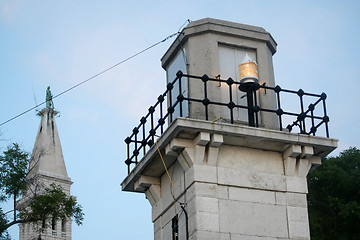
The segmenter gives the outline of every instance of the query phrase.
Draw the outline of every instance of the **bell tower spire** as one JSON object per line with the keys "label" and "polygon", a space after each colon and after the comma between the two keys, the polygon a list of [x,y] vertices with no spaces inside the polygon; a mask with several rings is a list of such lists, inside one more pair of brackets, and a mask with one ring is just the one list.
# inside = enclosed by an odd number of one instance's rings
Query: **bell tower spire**
{"label": "bell tower spire", "polygon": [[70,181],[67,172],[64,159],[60,140],[56,124],[55,117],[59,112],[54,109],[54,104],[52,98],[52,96],[49,85],[46,92],[46,107],[37,114],[41,117],[41,120],[33,150],[32,157],[32,161],[30,165],[31,172],[28,174],[40,174],[51,175],[55,177]]}
{"label": "bell tower spire", "polygon": [[[36,192],[53,184],[60,185],[66,194],[70,195],[70,188],[72,184],[71,180],[68,175],[62,151],[59,135],[56,124],[55,117],[59,112],[54,109],[54,104],[52,100],[52,95],[49,86],[46,92],[46,107],[37,114],[41,119],[34,146],[28,172],[28,178],[32,182],[36,182]],[[48,239],[55,240],[59,239],[66,240],[71,240],[71,220],[64,219],[58,222],[52,222],[48,228],[44,230],[41,234],[42,239]],[[20,224],[20,240],[37,238],[39,234],[32,226],[30,223]],[[24,196],[21,198],[25,199],[32,196]]]}

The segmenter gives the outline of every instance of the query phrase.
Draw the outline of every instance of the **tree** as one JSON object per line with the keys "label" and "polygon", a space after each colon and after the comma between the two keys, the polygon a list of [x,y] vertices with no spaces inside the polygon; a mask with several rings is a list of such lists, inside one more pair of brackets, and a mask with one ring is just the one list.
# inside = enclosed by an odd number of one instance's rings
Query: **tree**
{"label": "tree", "polygon": [[1,208],[0,209],[0,239],[3,240],[10,240],[10,237],[7,231],[6,230],[7,220],[6,216],[3,212]]}
{"label": "tree", "polygon": [[[61,187],[54,184],[44,188],[31,188],[31,185],[35,183],[34,178],[29,178],[28,174],[32,169],[27,170],[30,161],[28,153],[21,150],[18,144],[12,144],[0,157],[0,201],[6,201],[12,198],[13,204],[13,209],[5,214],[0,207],[0,239],[8,239],[7,229],[14,224],[30,222],[39,223],[39,231],[43,228],[47,227],[47,223],[51,220],[67,219],[73,217],[75,221],[78,225],[82,224],[84,214],[81,207],[73,196],[69,196],[64,193]],[[18,208],[18,201],[21,195],[26,195],[20,215],[17,214]],[[7,214],[12,212],[12,220],[8,220]],[[31,194],[26,193],[31,190]]]}
{"label": "tree", "polygon": [[308,195],[309,216],[311,235],[312,240],[323,239],[360,239],[360,230],[359,226],[360,218],[360,150],[356,148],[350,148],[340,153],[338,157],[325,158],[321,166],[309,174],[308,179],[309,194]]}

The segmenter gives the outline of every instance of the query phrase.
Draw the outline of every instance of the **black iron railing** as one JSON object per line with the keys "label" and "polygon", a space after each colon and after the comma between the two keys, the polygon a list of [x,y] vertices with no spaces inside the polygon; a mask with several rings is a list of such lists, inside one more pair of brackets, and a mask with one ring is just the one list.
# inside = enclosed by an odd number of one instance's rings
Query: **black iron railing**
{"label": "black iron railing", "polygon": [[[179,71],[173,81],[167,84],[165,92],[157,98],[157,102],[152,106],[150,106],[146,115],[140,119],[139,125],[134,128],[131,135],[124,140],[127,146],[127,158],[125,162],[128,167],[128,173],[130,173],[132,164],[138,164],[139,161],[154,144],[157,138],[162,135],[166,127],[165,122],[171,123],[177,117],[187,117],[187,104],[196,102],[201,103],[204,107],[204,116],[205,120],[209,120],[209,107],[214,106],[219,106],[229,110],[229,122],[234,124],[234,110],[239,109],[247,109],[248,113],[254,114],[254,123],[248,125],[256,127],[259,127],[259,112],[266,112],[274,114],[278,118],[279,130],[283,131],[284,122],[288,123],[285,129],[290,132],[295,131],[302,134],[315,135],[320,127],[324,128],[325,136],[329,137],[328,123],[329,119],[326,112],[326,93],[318,94],[306,93],[301,89],[297,91],[283,89],[279,86],[271,87],[264,84],[260,86],[260,90],[269,91],[273,91],[276,96],[276,109],[268,109],[260,107],[257,102],[257,91],[253,91],[253,102],[252,106],[236,104],[236,100],[233,96],[234,86],[237,90],[241,83],[236,81],[231,78],[225,80],[217,78],[211,78],[206,75],[200,76],[187,75]],[[209,82],[214,82],[224,84],[229,90],[229,97],[228,101],[224,102],[215,101],[208,96],[208,88]],[[199,96],[199,98],[189,97],[184,94],[184,81],[202,81],[203,87],[203,96]],[[283,96],[280,94],[290,94],[297,97],[299,102],[299,112],[285,111],[282,107],[280,100]],[[309,103],[307,107],[304,106]]]}

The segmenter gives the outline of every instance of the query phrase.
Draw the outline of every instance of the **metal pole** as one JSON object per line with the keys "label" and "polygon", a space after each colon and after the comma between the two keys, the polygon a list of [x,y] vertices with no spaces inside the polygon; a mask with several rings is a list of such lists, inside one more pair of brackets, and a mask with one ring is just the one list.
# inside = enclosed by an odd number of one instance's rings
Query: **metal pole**
{"label": "metal pole", "polygon": [[248,116],[249,126],[254,127],[255,127],[254,109],[253,106],[253,91],[249,90],[247,92],[248,111]]}

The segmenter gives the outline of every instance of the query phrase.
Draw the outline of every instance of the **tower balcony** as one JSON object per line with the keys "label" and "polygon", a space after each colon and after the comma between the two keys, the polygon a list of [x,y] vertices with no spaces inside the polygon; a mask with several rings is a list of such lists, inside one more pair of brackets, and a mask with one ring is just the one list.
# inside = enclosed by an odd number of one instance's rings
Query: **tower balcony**
{"label": "tower balcony", "polygon": [[[132,170],[150,150],[156,151],[158,141],[162,136],[178,134],[182,134],[184,138],[195,138],[191,134],[193,127],[193,133],[198,132],[197,125],[205,126],[215,133],[227,128],[230,140],[233,131],[251,131],[254,136],[258,137],[261,131],[265,130],[264,141],[261,147],[270,150],[283,151],[291,143],[295,143],[300,139],[307,141],[307,136],[317,136],[329,143],[330,148],[315,148],[316,155],[324,156],[336,148],[329,138],[329,117],[326,110],[326,93],[316,94],[306,92],[301,89],[296,91],[284,89],[279,86],[268,86],[263,83],[259,83],[259,88],[255,90],[251,96],[251,103],[247,94],[239,90],[241,83],[232,79],[211,78],[206,75],[200,76],[188,75],[178,71],[175,79],[167,84],[165,92],[157,98],[156,103],[148,108],[148,112],[140,119],[140,123],[134,127],[130,135],[125,139],[127,156],[125,162],[129,175]],[[282,136],[286,133],[287,146],[280,145],[281,140],[271,139],[272,144],[267,144],[265,135]],[[274,104],[259,104],[259,95],[273,95]],[[187,90],[187,86],[196,84],[197,88],[196,97]],[[215,88],[219,88],[224,94],[220,97],[210,91]],[[240,102],[234,94],[243,94],[241,99],[246,97],[247,101]],[[245,141],[251,145],[250,134]],[[290,101],[292,103],[290,107],[286,103]],[[256,148],[257,143],[252,147]]]}

